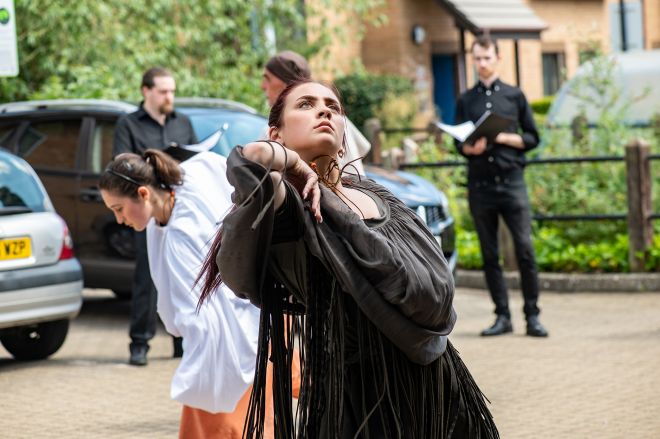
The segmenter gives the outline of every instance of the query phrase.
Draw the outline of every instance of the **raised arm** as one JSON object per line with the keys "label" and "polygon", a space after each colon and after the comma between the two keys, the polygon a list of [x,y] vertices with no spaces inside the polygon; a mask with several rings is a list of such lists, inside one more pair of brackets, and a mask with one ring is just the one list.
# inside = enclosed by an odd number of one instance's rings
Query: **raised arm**
{"label": "raised arm", "polygon": [[274,206],[276,211],[283,204],[286,194],[284,186],[280,184],[283,174],[298,189],[303,199],[310,201],[312,212],[318,222],[322,222],[320,207],[320,193],[317,174],[301,159],[297,153],[274,141],[260,141],[247,144],[242,150],[244,158],[260,164],[271,171],[270,174],[275,190]]}

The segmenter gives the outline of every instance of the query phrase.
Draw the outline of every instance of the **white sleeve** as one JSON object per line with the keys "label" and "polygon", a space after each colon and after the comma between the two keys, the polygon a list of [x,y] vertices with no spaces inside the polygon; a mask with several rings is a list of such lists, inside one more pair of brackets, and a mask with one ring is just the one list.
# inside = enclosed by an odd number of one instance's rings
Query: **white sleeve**
{"label": "white sleeve", "polygon": [[364,156],[369,152],[371,148],[371,144],[367,139],[353,123],[348,119],[346,119],[346,123],[347,135],[351,138],[352,146],[354,145],[358,156]]}
{"label": "white sleeve", "polygon": [[[184,355],[172,381],[171,394],[172,398],[186,405],[212,412],[231,412],[252,383],[256,353],[257,333],[253,328],[258,328],[259,310],[247,302],[237,298],[231,292],[217,291],[196,313],[199,294],[199,285],[193,291],[192,286],[200,269],[198,249],[184,232],[174,229],[168,235],[161,257],[168,276],[167,291],[159,291],[159,312],[168,332],[183,337]],[[241,329],[241,324],[245,324],[246,330]]]}
{"label": "white sleeve", "polygon": [[345,128],[346,132],[347,151],[343,158],[340,159],[340,166],[343,166],[350,162],[351,162],[355,169],[348,169],[349,174],[357,170],[359,174],[365,175],[362,160],[356,160],[366,155],[371,150],[371,145],[369,142],[359,130],[350,120],[346,118],[346,124]]}

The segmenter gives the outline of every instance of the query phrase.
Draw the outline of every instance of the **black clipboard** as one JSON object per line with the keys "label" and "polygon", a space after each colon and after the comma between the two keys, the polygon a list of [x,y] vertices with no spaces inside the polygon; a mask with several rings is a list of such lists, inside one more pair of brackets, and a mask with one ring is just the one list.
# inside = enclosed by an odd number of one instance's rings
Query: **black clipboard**
{"label": "black clipboard", "polygon": [[487,110],[475,123],[474,129],[463,142],[472,145],[481,137],[486,137],[488,144],[493,144],[498,134],[509,129],[511,125],[515,122],[513,119],[494,113],[489,110]]}

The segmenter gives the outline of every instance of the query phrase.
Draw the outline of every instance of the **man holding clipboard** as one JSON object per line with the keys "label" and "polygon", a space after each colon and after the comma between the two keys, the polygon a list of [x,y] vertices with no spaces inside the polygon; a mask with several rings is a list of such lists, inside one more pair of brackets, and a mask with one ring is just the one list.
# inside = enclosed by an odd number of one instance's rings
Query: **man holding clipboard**
{"label": "man holding clipboard", "polygon": [[475,123],[465,125],[462,132],[450,134],[456,138],[456,148],[468,161],[468,174],[469,204],[480,242],[486,280],[495,308],[496,319],[494,325],[482,331],[481,336],[493,336],[513,332],[507,290],[499,260],[498,237],[498,224],[500,215],[511,232],[520,273],[528,335],[545,338],[548,334],[538,318],[540,311],[537,305],[539,293],[538,273],[531,238],[531,214],[523,172],[525,164],[525,153],[538,145],[539,138],[530,107],[522,91],[518,88],[504,83],[499,79],[497,70],[500,59],[497,43],[488,37],[479,37],[472,46],[471,52],[479,77],[479,83],[458,98],[456,109],[456,124]]}

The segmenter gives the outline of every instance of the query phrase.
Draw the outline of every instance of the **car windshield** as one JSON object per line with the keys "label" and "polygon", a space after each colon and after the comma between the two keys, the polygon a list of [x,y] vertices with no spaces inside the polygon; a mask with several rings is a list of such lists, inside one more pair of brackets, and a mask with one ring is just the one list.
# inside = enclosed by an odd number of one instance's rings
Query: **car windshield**
{"label": "car windshield", "polygon": [[226,157],[234,146],[241,145],[254,141],[264,136],[266,132],[267,122],[265,118],[261,116],[247,113],[217,108],[197,108],[177,107],[177,109],[190,117],[195,132],[199,140],[202,141],[216,131],[221,130],[222,134],[221,138],[212,150]]}
{"label": "car windshield", "polygon": [[35,212],[42,212],[47,210],[47,204],[44,193],[37,182],[27,163],[8,154],[0,153],[0,215],[5,215],[14,213]]}

